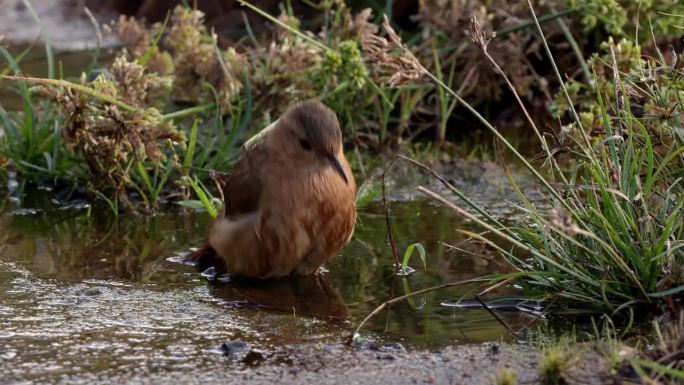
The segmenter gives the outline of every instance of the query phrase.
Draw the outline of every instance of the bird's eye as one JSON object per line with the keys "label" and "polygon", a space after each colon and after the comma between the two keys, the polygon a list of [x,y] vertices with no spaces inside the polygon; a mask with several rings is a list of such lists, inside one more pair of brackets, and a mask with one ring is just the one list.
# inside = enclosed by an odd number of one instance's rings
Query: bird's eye
{"label": "bird's eye", "polygon": [[304,139],[301,139],[300,142],[301,147],[305,150],[307,151],[311,151],[312,150],[312,146],[310,142]]}

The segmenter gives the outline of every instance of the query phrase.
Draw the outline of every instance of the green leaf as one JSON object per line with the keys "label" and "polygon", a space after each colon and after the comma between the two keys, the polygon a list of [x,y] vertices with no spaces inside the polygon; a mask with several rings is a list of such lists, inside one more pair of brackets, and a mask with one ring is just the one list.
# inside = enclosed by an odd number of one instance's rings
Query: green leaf
{"label": "green leaf", "polygon": [[190,178],[189,182],[191,186],[200,200],[204,207],[212,218],[216,218],[218,216],[218,212],[212,203],[212,201],[204,190],[199,184],[196,178]]}
{"label": "green leaf", "polygon": [[201,200],[185,200],[176,202],[179,205],[190,209],[199,210],[206,210],[206,208],[204,204]]}
{"label": "green leaf", "polygon": [[636,358],[630,358],[629,360],[634,366],[638,366],[648,368],[658,372],[672,376],[677,378],[684,379],[684,371],[679,370],[662,365],[655,362],[648,361]]}
{"label": "green leaf", "polygon": [[676,287],[670,289],[654,293],[651,293],[647,295],[650,297],[663,297],[675,294],[680,292],[684,290],[684,285]]}
{"label": "green leaf", "polygon": [[426,253],[424,248],[422,244],[418,243],[414,243],[409,245],[406,250],[403,257],[402,265],[402,269],[406,268],[410,259],[411,259],[414,250],[417,250],[420,258],[423,264],[425,270],[427,269],[426,258]]}
{"label": "green leaf", "polygon": [[154,189],[148,175],[144,165],[142,161],[138,161],[137,163],[136,161],[137,170],[143,182],[148,190],[149,193],[153,193]]}
{"label": "green leaf", "polygon": [[197,139],[198,123],[198,119],[195,119],[192,126],[188,145],[183,162],[183,166],[187,168],[192,166],[196,145]]}

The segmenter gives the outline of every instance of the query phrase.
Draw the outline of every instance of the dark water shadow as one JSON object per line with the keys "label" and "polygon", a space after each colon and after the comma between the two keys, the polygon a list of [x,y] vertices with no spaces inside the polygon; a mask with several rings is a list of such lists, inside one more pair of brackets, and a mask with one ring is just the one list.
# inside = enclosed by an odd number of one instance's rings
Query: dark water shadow
{"label": "dark water shadow", "polygon": [[307,315],[339,323],[348,323],[350,315],[349,309],[339,294],[332,286],[332,282],[327,276],[316,275],[312,276],[295,276],[268,280],[246,279],[233,279],[229,282],[214,283],[211,289],[211,295],[221,299],[222,304],[234,309],[251,308],[264,308],[297,315]]}

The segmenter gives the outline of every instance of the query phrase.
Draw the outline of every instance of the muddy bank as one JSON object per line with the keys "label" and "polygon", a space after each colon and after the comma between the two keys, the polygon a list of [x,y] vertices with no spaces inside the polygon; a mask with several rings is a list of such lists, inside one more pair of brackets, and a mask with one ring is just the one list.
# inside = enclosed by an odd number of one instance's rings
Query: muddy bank
{"label": "muddy bank", "polygon": [[[534,382],[537,378],[533,364],[537,355],[502,345],[492,344],[488,346],[473,346],[447,349],[439,352],[412,352],[400,354],[372,352],[351,352],[339,346],[326,346],[319,349],[301,351],[278,358],[275,362],[265,362],[254,367],[240,362],[232,361],[227,357],[219,370],[192,370],[175,372],[134,374],[106,378],[114,383],[143,384],[176,383],[193,384],[219,383],[230,384],[399,384],[493,384],[493,375],[499,368],[506,367],[515,370],[520,383]],[[78,378],[65,378],[63,382],[74,381],[94,382],[101,378],[95,376]]]}
{"label": "muddy bank", "polygon": [[[309,358],[301,359],[294,355],[292,365],[268,364],[255,368],[239,368],[240,365],[228,364],[224,370],[217,372],[200,371],[139,377],[133,376],[123,376],[116,379],[131,384],[175,383],[196,384],[213,383],[246,384],[345,384],[494,384],[494,375],[501,368],[507,368],[515,371],[518,383],[539,383],[536,365],[538,355],[530,351],[506,345],[490,344],[484,346],[465,346],[457,348],[450,348],[437,352],[411,352],[399,355],[391,355],[380,353],[353,353],[342,351],[336,353],[328,351],[318,353],[322,357],[322,362]],[[604,369],[586,361],[584,367],[577,368],[567,378],[567,384],[604,384],[608,377],[596,371]],[[308,357],[315,352],[305,352]]]}

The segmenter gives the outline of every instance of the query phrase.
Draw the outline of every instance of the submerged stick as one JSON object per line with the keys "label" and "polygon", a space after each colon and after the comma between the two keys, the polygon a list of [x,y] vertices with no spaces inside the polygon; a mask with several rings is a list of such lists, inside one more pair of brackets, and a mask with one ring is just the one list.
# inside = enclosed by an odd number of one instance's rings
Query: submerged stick
{"label": "submerged stick", "polygon": [[481,279],[475,278],[471,279],[443,284],[423,289],[396,297],[386,301],[377,307],[363,319],[354,331],[352,336],[352,340],[358,337],[361,330],[369,320],[373,318],[383,310],[391,305],[416,295],[422,294],[433,291],[469,283],[481,282]]}
{"label": "submerged stick", "polygon": [[480,293],[474,296],[476,299],[484,308],[486,310],[502,325],[508,330],[508,332],[512,334],[518,338],[521,338],[521,336],[506,324],[480,297]]}
{"label": "submerged stick", "polygon": [[[391,299],[384,302],[378,306],[366,316],[356,328],[352,336],[352,341],[360,336],[360,332],[367,322],[369,321],[391,305],[414,296],[417,295],[450,287],[471,283],[483,282],[483,278],[475,278],[471,279],[443,284],[423,289],[402,295]],[[491,313],[496,320],[500,323],[512,334],[519,338],[522,337],[511,328],[499,317],[481,300],[479,296],[483,295],[494,289],[511,282],[514,278],[509,278],[495,284],[479,292],[475,297],[483,306],[487,310]]]}

